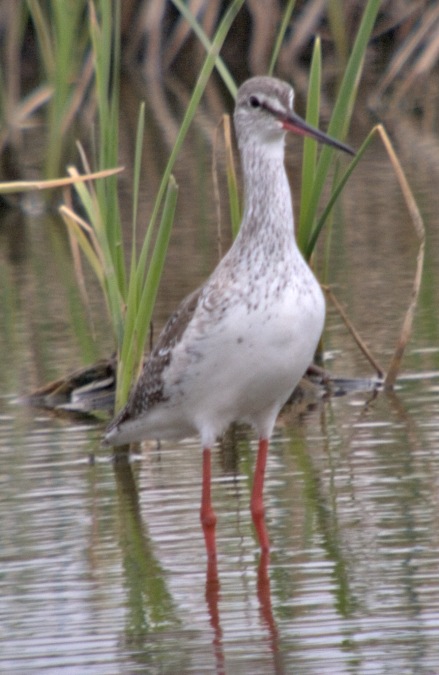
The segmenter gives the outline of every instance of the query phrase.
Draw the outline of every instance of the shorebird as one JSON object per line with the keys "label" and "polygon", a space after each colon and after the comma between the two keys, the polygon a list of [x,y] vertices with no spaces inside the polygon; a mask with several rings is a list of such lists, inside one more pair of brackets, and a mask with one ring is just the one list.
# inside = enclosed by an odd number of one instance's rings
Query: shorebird
{"label": "shorebird", "polygon": [[251,511],[261,548],[268,551],[269,543],[264,520],[263,487],[269,440],[278,414],[312,361],[324,325],[325,303],[320,286],[301,254],[295,240],[291,193],[284,165],[284,139],[287,131],[306,136],[353,154],[349,147],[307,124],[293,110],[294,91],[288,83],[269,77],[254,77],[243,83],[238,91],[234,115],[234,122],[241,161],[244,186],[244,208],[240,231],[232,246],[205,283],[186,298],[165,325],[125,406],[107,428],[105,439],[110,445],[121,445],[144,439],[182,438],[198,434],[203,448],[203,473],[200,515],[208,557],[216,554],[215,528],[216,518],[211,501],[211,447],[232,422],[249,422],[258,434],[259,442],[251,501]]}

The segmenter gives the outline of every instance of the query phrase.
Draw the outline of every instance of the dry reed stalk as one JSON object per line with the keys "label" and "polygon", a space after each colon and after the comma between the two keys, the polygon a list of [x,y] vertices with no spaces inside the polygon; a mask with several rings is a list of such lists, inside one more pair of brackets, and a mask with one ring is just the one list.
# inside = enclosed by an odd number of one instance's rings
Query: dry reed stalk
{"label": "dry reed stalk", "polygon": [[331,288],[325,285],[323,289],[339,314],[360,350],[376,371],[378,378],[382,379],[384,375],[384,370],[373,355],[369,348],[361,337],[359,333],[356,329],[342,306],[334,294]]}
{"label": "dry reed stalk", "polygon": [[63,178],[43,180],[25,181],[16,181],[0,183],[0,194],[6,194],[58,188],[67,186],[75,183],[88,181],[103,178],[120,173],[125,168],[121,167],[115,168],[84,174],[79,174],[72,176]]}
{"label": "dry reed stalk", "polygon": [[416,267],[410,301],[403,322],[394,353],[387,372],[384,385],[387,390],[393,388],[400,368],[403,355],[412,331],[414,316],[418,300],[422,278],[425,250],[425,229],[423,220],[409,185],[389,138],[383,126],[379,125],[377,129],[387,152],[405,200],[419,244]]}

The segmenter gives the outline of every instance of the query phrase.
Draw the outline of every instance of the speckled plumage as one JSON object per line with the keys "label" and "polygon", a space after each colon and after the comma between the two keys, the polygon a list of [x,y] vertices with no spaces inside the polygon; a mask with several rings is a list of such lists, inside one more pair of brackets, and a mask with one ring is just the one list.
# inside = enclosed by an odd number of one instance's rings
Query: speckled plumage
{"label": "speckled plumage", "polygon": [[146,438],[179,438],[199,433],[204,448],[209,448],[232,421],[246,421],[253,425],[262,439],[270,437],[278,412],[295,387],[311,361],[323,328],[325,310],[322,292],[314,276],[298,250],[295,240],[290,189],[284,167],[284,138],[287,127],[285,120],[292,114],[293,91],[289,85],[273,78],[259,77],[244,82],[238,93],[234,117],[244,180],[244,212],[240,232],[233,245],[203,286],[187,297],[168,321],[148,359],[126,406],[110,425],[105,436],[108,443],[118,445]]}

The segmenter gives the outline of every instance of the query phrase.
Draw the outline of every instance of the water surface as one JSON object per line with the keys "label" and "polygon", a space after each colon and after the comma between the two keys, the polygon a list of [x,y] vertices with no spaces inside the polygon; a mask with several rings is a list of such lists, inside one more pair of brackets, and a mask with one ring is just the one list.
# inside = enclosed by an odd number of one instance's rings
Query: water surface
{"label": "water surface", "polygon": [[[414,331],[395,392],[390,394],[359,391],[317,402],[306,411],[287,410],[279,421],[271,447],[266,480],[267,525],[273,549],[268,562],[258,550],[248,508],[256,441],[247,429],[238,429],[213,453],[213,500],[219,517],[217,566],[207,566],[199,520],[201,457],[197,440],[139,447],[128,463],[116,463],[100,442],[104,423],[16,405],[16,396],[112,351],[105,310],[95,283],[89,278],[91,325],[85,323],[62,224],[54,217],[10,213],[0,221],[1,288],[0,509],[1,534],[0,591],[0,672],[11,673],[73,672],[90,673],[408,673],[429,675],[439,672],[439,371],[438,323],[439,253],[437,222],[439,149],[430,149],[415,160],[405,131],[398,146],[426,221],[428,244],[424,280]],[[409,298],[418,246],[397,183],[378,143],[369,153],[345,194],[333,227],[329,278],[352,320],[384,367],[388,365]],[[211,132],[218,118],[212,109],[203,111],[176,169],[180,190],[178,217],[156,315],[159,326],[179,299],[204,279],[217,260],[216,221],[209,170]],[[327,368],[347,377],[374,375],[371,368],[352,341],[336,311],[330,305],[324,341]],[[147,142],[154,136],[162,154],[147,153],[142,208],[148,214],[162,160],[172,139],[172,121],[182,117],[177,104],[164,125],[150,112]],[[289,144],[289,165],[294,179],[298,142]],[[129,156],[129,124],[124,152]]]}

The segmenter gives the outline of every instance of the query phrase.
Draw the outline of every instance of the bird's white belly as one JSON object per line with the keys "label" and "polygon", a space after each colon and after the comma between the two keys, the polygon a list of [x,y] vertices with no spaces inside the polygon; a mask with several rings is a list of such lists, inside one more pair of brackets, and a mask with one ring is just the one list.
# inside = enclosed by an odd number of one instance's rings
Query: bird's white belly
{"label": "bird's white belly", "polygon": [[207,332],[201,331],[196,341],[190,341],[190,350],[181,343],[173,356],[173,361],[166,378],[167,388],[174,393],[179,389],[179,404],[185,417],[202,433],[213,436],[219,435],[232,421],[245,420],[257,425],[267,412],[273,409],[277,411],[286,400],[311,362],[322,331],[325,313],[323,296],[317,283],[313,277],[305,292],[299,294],[296,288],[288,289],[270,305],[262,302],[251,310],[242,305],[235,305],[216,323],[210,322]]}

